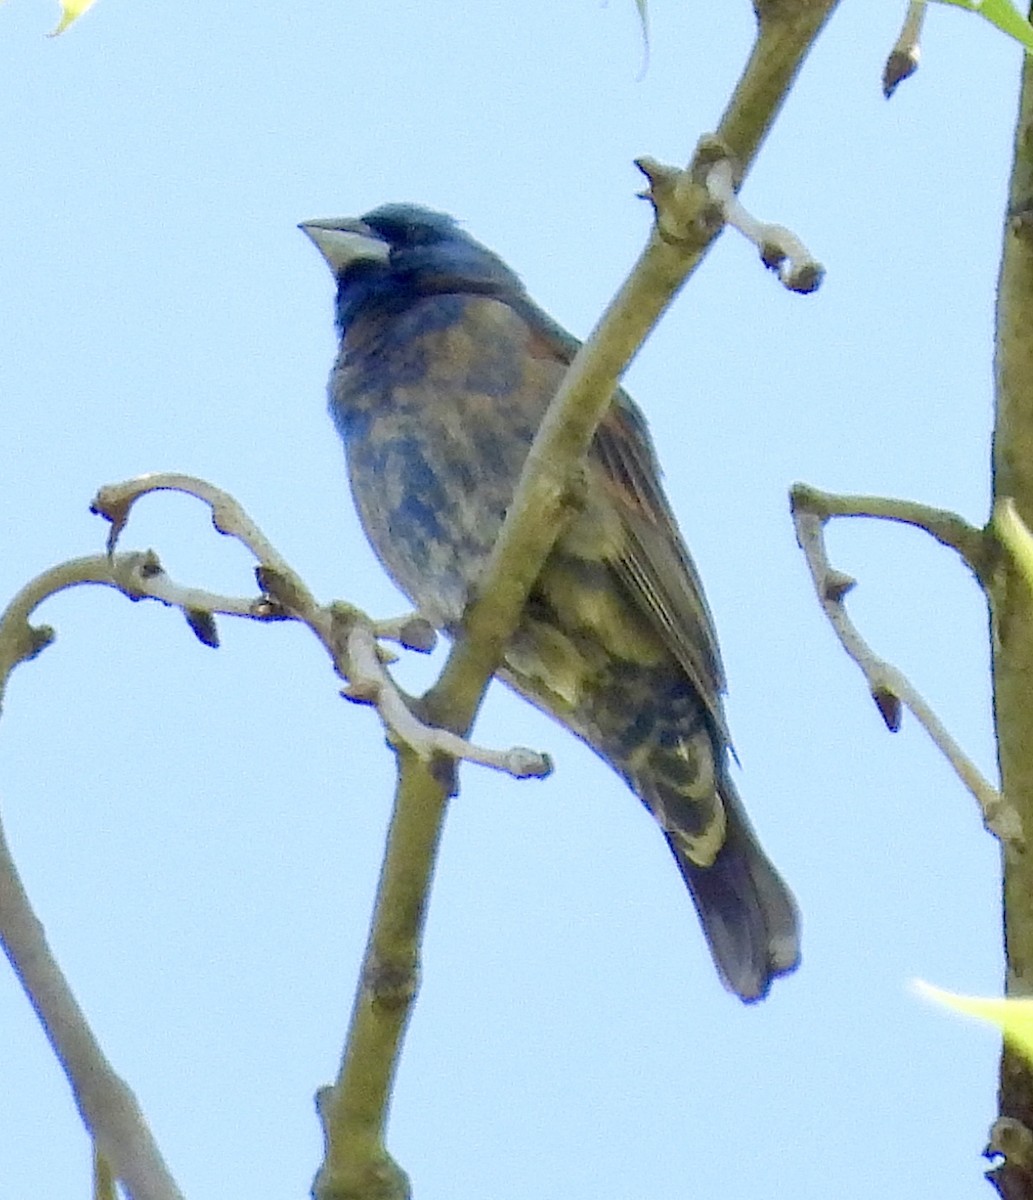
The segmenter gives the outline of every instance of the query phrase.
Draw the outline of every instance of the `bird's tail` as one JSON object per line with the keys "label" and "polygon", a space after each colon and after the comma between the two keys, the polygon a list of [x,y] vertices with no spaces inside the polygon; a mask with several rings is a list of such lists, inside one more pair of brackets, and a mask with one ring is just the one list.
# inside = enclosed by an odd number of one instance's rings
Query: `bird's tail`
{"label": "bird's tail", "polygon": [[760,846],[733,785],[725,776],[719,783],[719,793],[725,809],[726,837],[711,866],[701,866],[691,861],[674,835],[665,835],[697,909],[715,965],[725,986],[747,1003],[763,999],[775,977],[792,971],[799,963],[799,914],[792,894]]}
{"label": "bird's tail", "polygon": [[725,986],[747,1003],[763,999],[776,977],[794,970],[799,960],[799,918],[794,898],[761,847],[727,771],[728,737],[697,689],[679,669],[666,664],[640,666],[613,659],[610,677],[602,671],[583,692],[578,706],[559,704],[563,688],[554,688],[555,702],[545,704],[541,692],[524,682],[534,676],[514,670],[512,651],[507,681],[574,730],[623,777],[661,827],[697,909],[716,968]]}

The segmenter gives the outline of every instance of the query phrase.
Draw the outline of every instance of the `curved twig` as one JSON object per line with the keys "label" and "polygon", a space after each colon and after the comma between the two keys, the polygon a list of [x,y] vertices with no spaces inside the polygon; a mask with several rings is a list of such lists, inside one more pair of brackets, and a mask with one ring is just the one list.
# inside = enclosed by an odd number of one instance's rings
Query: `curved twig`
{"label": "curved twig", "polygon": [[[328,651],[338,674],[350,683],[344,694],[375,704],[389,733],[422,762],[460,758],[522,778],[547,774],[551,767],[548,757],[519,747],[504,751],[484,749],[418,719],[388,673],[378,638],[390,638],[409,648],[426,651],[433,648],[436,634],[424,619],[412,616],[377,623],[356,609],[343,605],[321,606],[235,499],[204,481],[181,475],[153,475],[100,489],[93,508],[113,522],[106,553],[75,559],[46,570],[20,590],[0,616],[0,701],[13,668],[39,654],[56,636],[50,627],[30,624],[38,605],[67,588],[87,584],[115,588],[132,600],[152,599],[181,610],[195,634],[208,645],[218,645],[214,614],[265,620],[297,619],[311,629]],[[108,1064],[51,951],[19,878],[0,827],[0,942],[38,1015],[66,1075],[96,1150],[95,1178],[102,1180],[106,1169],[122,1183],[132,1200],[183,1200],[144,1121],[132,1092]],[[253,597],[228,596],[179,584],[166,574],[154,552],[114,552],[135,500],[152,491],[174,489],[190,494],[210,505],[215,528],[242,541],[260,560],[258,574],[264,594]]]}
{"label": "curved twig", "polygon": [[907,500],[880,496],[827,493],[800,482],[791,487],[791,503],[827,520],[832,517],[862,517],[906,524],[924,531],[941,544],[955,551],[983,587],[994,561],[995,547],[983,530],[970,524],[954,512]]}
{"label": "curved twig", "polygon": [[806,559],[820,604],[844,650],[860,669],[883,719],[892,733],[899,729],[903,706],[909,709],[935,743],[979,805],[986,827],[1002,841],[1015,846],[1023,844],[1024,836],[1019,816],[962,750],[921,695],[899,669],[875,655],[846,612],[845,597],[857,581],[831,567],[825,546],[824,526],[832,516],[869,517],[903,522],[925,530],[943,544],[953,547],[978,576],[985,536],[956,515],[913,503],[877,497],[835,496],[797,483],[790,491],[791,509],[797,540]]}
{"label": "curved twig", "polygon": [[112,554],[136,501],[155,491],[173,490],[193,496],[210,507],[214,528],[244,544],[259,562],[256,575],[264,594],[253,599],[223,597],[173,583],[153,555],[138,564],[131,556],[118,556],[134,569],[116,585],[134,598],[158,599],[181,608],[195,633],[210,645],[218,644],[212,616],[216,613],[263,619],[295,619],[310,629],[328,652],[338,675],[349,683],[342,693],[348,699],[374,704],[389,732],[427,761],[442,755],[503,771],[518,778],[543,777],[552,770],[548,756],[520,747],[500,751],[484,748],[420,720],[388,672],[376,639],[389,638],[424,653],[435,646],[435,632],[424,619],[413,616],[378,623],[351,605],[320,605],[304,582],[233,496],[202,479],[178,473],[155,473],[100,488],[91,509],[112,522],[107,547]]}
{"label": "curved twig", "polygon": [[741,203],[736,193],[733,165],[730,159],[722,158],[707,171],[705,183],[709,194],[719,208],[723,221],[734,228],[756,247],[765,266],[774,271],[784,286],[789,290],[804,294],[815,291],[820,285],[826,270],[807,248],[799,237],[785,226],[764,222],[753,216]]}

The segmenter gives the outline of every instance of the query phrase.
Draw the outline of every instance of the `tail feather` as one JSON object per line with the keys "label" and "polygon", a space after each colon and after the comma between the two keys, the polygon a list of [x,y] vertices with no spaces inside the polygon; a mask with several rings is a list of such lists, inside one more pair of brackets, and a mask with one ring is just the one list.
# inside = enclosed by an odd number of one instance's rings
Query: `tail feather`
{"label": "tail feather", "polygon": [[667,839],[697,909],[715,965],[725,986],[747,1003],[764,999],[775,977],[793,971],[800,959],[798,910],[791,893],[760,846],[732,784],[725,778],[719,787],[726,814],[727,831],[725,842],[712,864],[705,867],[694,863],[680,850],[677,841],[668,835]]}
{"label": "tail feather", "polygon": [[[716,968],[725,986],[747,1003],[763,999],[775,978],[793,970],[799,962],[799,917],[793,897],[760,845],[727,772],[728,742],[723,726],[714,716],[718,698],[709,708],[682,669],[667,663],[643,665],[615,658],[608,649],[603,667],[596,665],[581,693],[575,683],[587,669],[577,655],[556,632],[530,622],[523,641],[516,640],[507,653],[506,682],[573,730],[623,777],[663,830],[699,915]],[[542,680],[551,680],[549,693],[544,693]]]}

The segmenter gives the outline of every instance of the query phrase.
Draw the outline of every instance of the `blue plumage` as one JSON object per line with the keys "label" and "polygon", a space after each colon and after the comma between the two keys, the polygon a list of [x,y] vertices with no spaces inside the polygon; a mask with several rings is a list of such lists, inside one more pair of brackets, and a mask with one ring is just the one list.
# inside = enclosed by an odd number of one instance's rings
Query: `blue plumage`
{"label": "blue plumage", "polygon": [[[714,628],[701,584],[659,482],[659,469],[644,419],[628,396],[620,391],[597,434],[587,465],[585,505],[561,534],[531,595],[500,674],[507,683],[581,737],[621,774],[659,823],[699,912],[715,963],[724,984],[747,1002],[764,997],[774,977],[794,969],[799,959],[798,918],[792,896],[759,846],[728,773],[729,740],[721,701],[724,679]],[[464,233],[451,216],[393,203],[354,220],[308,222],[302,227],[321,250],[338,280],[337,321],[342,343],[330,382],[330,411],[345,443],[352,491],[367,535],[388,572],[429,621],[453,633],[504,518],[533,436],[579,344],[530,301],[519,279],[497,256]]]}

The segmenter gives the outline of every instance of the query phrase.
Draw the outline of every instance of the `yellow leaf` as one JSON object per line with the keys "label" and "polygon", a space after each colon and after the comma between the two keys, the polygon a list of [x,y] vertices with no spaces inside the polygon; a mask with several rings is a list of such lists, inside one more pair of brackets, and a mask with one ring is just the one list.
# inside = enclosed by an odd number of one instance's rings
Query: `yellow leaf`
{"label": "yellow leaf", "polygon": [[95,0],[62,0],[61,6],[62,14],[58,25],[49,36],[57,36],[70,26],[74,21],[92,6]]}
{"label": "yellow leaf", "polygon": [[955,1010],[988,1022],[999,1028],[1009,1043],[1033,1062],[1033,999],[1019,998],[989,998],[965,996],[937,988],[920,980],[915,980],[913,986],[915,991],[922,996]]}

